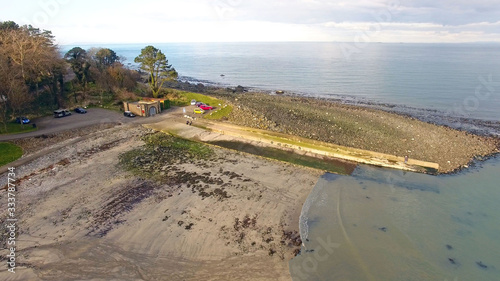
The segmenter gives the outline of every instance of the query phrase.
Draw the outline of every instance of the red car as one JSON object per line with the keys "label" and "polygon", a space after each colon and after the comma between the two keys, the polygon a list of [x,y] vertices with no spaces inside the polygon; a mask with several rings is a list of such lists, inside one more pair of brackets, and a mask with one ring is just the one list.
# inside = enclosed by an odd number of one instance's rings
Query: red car
{"label": "red car", "polygon": [[206,105],[201,105],[198,107],[204,110],[212,110],[213,108],[213,107]]}

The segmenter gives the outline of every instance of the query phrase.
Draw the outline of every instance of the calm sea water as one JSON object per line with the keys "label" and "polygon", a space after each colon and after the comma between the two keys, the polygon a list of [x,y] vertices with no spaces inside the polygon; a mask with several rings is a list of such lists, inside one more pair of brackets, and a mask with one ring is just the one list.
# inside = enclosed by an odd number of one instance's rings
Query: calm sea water
{"label": "calm sea water", "polygon": [[[500,221],[498,204],[500,200],[499,173],[500,157],[495,157],[468,171],[452,176],[431,176],[360,166],[352,176],[325,175],[321,178],[304,205],[301,220],[301,233],[304,243],[303,252],[289,263],[294,280],[484,280],[500,280]],[[500,45],[482,44],[365,44],[359,51],[347,57],[342,50],[350,46],[336,43],[178,43],[174,44],[157,44],[185,80],[211,84],[232,86],[241,85],[266,91],[283,90],[298,94],[336,99],[349,103],[373,106],[409,114],[425,120],[485,133],[500,134]],[[133,60],[145,45],[103,45],[116,51],[132,67],[136,67]],[[74,46],[63,46],[65,52]]]}
{"label": "calm sea water", "polygon": [[327,174],[320,179],[304,205],[300,221],[300,230],[304,243],[301,254],[289,262],[293,280],[378,280],[382,281],[419,280],[461,281],[466,280],[500,280],[500,220],[498,203],[500,199],[499,177],[500,157],[486,161],[480,166],[454,176],[433,176],[369,167],[359,167],[352,176],[339,176]]}
{"label": "calm sea water", "polygon": [[[355,53],[347,54],[345,50],[351,50],[355,45],[344,43],[172,43],[154,45],[165,53],[170,62],[184,79],[222,85],[251,87],[267,91],[282,90],[292,93],[337,99],[352,103],[374,104],[397,111],[408,113],[427,120],[439,122],[450,117],[463,117],[500,122],[500,44],[379,44],[373,43],[362,45]],[[126,59],[125,64],[136,66],[133,61],[145,45],[106,45],[98,46],[112,48],[121,56]],[[453,120],[448,120],[454,127],[461,127]],[[62,46],[63,52],[74,46]],[[86,49],[93,46],[80,46]]]}

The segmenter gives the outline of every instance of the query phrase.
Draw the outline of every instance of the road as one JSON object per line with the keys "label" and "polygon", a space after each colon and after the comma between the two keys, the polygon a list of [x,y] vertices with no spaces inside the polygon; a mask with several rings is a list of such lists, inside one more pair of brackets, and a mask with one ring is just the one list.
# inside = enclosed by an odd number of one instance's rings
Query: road
{"label": "road", "polygon": [[44,117],[33,120],[31,122],[37,125],[38,130],[26,133],[7,135],[0,135],[0,141],[6,141],[30,137],[52,134],[60,132],[89,126],[98,124],[113,123],[147,123],[152,121],[157,117],[145,118],[141,117],[129,118],[118,112],[99,108],[90,108],[86,114],[80,114],[72,112],[72,115],[61,118],[55,118],[51,116]]}
{"label": "road", "polygon": [[[120,112],[98,108],[90,108],[86,114],[81,114],[73,113],[69,116],[61,118],[55,118],[51,116],[39,118],[31,122],[37,124],[38,130],[26,133],[9,135],[0,135],[0,141],[6,141],[52,134],[61,132],[99,124],[114,123],[122,123],[144,124],[158,122],[161,120],[168,119],[170,111],[180,111],[180,109],[169,109],[154,117],[139,117],[131,118],[123,116]],[[7,171],[8,167],[17,167],[30,162],[44,155],[62,148],[70,144],[79,142],[89,137],[83,136],[75,139],[70,142],[59,146],[57,145],[50,149],[37,152],[28,156],[24,156],[17,160],[1,167],[0,168],[0,175]]]}
{"label": "road", "polygon": [[[154,117],[145,118],[141,117],[128,118],[117,112],[98,108],[92,108],[85,114],[75,114],[62,118],[45,117],[34,121],[39,127],[38,131],[21,134],[0,136],[0,141],[10,140],[60,132],[92,125],[110,123],[124,123],[149,124],[145,127],[160,131],[171,131],[184,138],[207,142],[218,140],[226,140],[253,143],[258,146],[273,147],[279,149],[291,149],[296,153],[301,154],[310,153],[319,157],[329,157],[378,166],[414,171],[426,167],[438,169],[438,165],[434,163],[412,160],[407,165],[401,157],[335,145],[282,134],[224,123],[210,121],[196,118],[194,122],[196,126],[186,126],[184,114],[181,108],[172,108]],[[29,156],[32,158],[21,158],[12,164],[18,164],[27,162],[40,156],[39,154]],[[188,106],[187,111],[192,112],[193,106]],[[200,117],[195,114],[188,114],[194,117]]]}

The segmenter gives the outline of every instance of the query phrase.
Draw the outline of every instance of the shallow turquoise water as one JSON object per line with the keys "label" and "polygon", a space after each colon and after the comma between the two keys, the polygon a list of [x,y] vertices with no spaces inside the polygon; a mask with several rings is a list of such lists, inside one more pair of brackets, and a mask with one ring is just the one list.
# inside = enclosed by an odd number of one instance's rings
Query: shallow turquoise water
{"label": "shallow turquoise water", "polygon": [[352,176],[339,176],[327,174],[320,179],[304,205],[301,220],[301,233],[304,243],[302,253],[290,262],[290,269],[294,280],[487,280],[500,280],[500,194],[499,177],[500,157],[496,157],[457,175],[445,176],[431,176],[370,167],[359,167]]}

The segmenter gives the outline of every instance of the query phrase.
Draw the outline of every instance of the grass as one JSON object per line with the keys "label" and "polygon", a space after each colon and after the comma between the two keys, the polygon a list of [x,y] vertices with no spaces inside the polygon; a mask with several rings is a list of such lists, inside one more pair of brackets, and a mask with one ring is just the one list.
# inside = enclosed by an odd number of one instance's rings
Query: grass
{"label": "grass", "polygon": [[18,146],[11,143],[4,142],[0,142],[0,166],[2,166],[12,162],[20,158],[21,157],[23,153],[22,148]]}
{"label": "grass", "polygon": [[168,180],[168,177],[162,176],[163,167],[168,166],[173,166],[186,163],[193,163],[203,159],[210,159],[213,154],[212,148],[204,144],[180,138],[164,133],[156,133],[142,137],[146,144],[143,146],[124,153],[120,155],[120,165],[133,174],[138,176],[145,177],[161,182]]}
{"label": "grass", "polygon": [[229,115],[232,111],[233,107],[226,102],[222,100],[212,97],[197,93],[190,92],[177,90],[173,89],[169,89],[168,93],[165,97],[171,101],[171,105],[176,106],[186,106],[190,105],[191,100],[195,100],[206,104],[214,107],[215,109],[208,114],[204,114],[204,118],[212,120],[218,120]]}
{"label": "grass", "polygon": [[159,148],[168,150],[172,155],[179,155],[186,156],[192,159],[201,159],[208,158],[212,153],[211,149],[206,145],[196,142],[180,138],[162,133],[157,133],[143,137],[147,147],[157,151]]}
{"label": "grass", "polygon": [[318,169],[334,173],[345,175],[351,174],[356,166],[355,164],[349,164],[344,162],[326,158],[322,159],[309,156],[301,155],[292,152],[274,148],[264,147],[260,147],[245,143],[233,141],[217,141],[209,143],[218,146],[248,153],[289,163]]}
{"label": "grass", "polygon": [[36,129],[38,128],[33,128],[32,124],[26,124],[22,125],[17,123],[7,123],[7,131],[5,131],[3,124],[0,124],[0,134],[13,134],[24,133],[34,131],[38,130]]}
{"label": "grass", "polygon": [[194,100],[202,102],[206,104],[214,106],[218,106],[218,104],[223,104],[223,101],[216,98],[210,97],[202,94],[172,89],[169,89],[166,97],[170,100],[172,105],[177,106],[186,106],[190,105],[191,100],[195,99]]}
{"label": "grass", "polygon": [[233,107],[230,105],[226,105],[226,106],[219,109],[220,108],[216,108],[213,112],[211,112],[203,117],[206,119],[213,120],[219,120],[223,118],[223,117],[227,117],[233,110]]}

